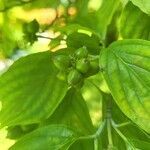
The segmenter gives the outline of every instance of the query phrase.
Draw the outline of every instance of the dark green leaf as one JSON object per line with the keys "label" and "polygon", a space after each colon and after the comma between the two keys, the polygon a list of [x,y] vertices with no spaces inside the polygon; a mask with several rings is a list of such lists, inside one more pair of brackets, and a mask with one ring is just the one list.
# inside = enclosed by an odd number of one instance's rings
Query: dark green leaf
{"label": "dark green leaf", "polygon": [[73,88],[71,89],[70,89],[57,109],[55,111],[53,115],[48,119],[44,122],[42,123],[43,125],[46,124],[64,124],[71,127],[72,128],[76,129],[79,132],[85,135],[87,135],[93,133],[93,127],[89,114],[88,109],[84,100],[80,93],[80,92]]}
{"label": "dark green leaf", "polygon": [[137,148],[141,150],[149,150],[150,146],[150,140],[149,142],[141,141],[143,140],[134,139],[130,139],[129,137],[129,141],[133,143],[136,147]]}
{"label": "dark green leaf", "polygon": [[149,41],[141,40],[122,40],[124,41],[119,41],[114,43],[111,45],[101,53],[100,62],[100,66],[105,69],[103,73],[108,85],[111,92],[116,102],[120,108],[129,118],[143,129],[149,133],[150,133],[150,126],[149,122],[150,118],[150,109],[149,111],[150,105],[150,70],[150,43]]}
{"label": "dark green leaf", "polygon": [[0,100],[2,103],[2,109],[0,112],[0,120],[2,127],[7,125],[8,126],[22,124],[27,124],[40,122],[42,120],[48,118],[52,114],[59,104],[65,95],[67,91],[67,85],[63,82],[57,79],[56,75],[57,73],[56,68],[55,68],[51,59],[52,53],[48,52],[41,52],[24,57],[15,62],[0,78]]}
{"label": "dark green leaf", "polygon": [[98,54],[101,47],[100,46],[100,41],[99,37],[95,36],[97,35],[92,34],[92,36],[90,36],[86,34],[82,33],[75,32],[71,34],[67,37],[66,43],[67,41],[67,46],[70,47],[76,48],[76,49],[80,48],[84,46],[88,48],[87,49],[89,50],[89,53],[94,54]]}
{"label": "dark green leaf", "polygon": [[88,140],[90,139],[86,140],[79,140],[74,143],[72,143],[74,144],[70,146],[69,150],[94,150],[94,144],[93,139]]}
{"label": "dark green leaf", "polygon": [[102,36],[103,38],[106,33],[107,26],[111,23],[112,18],[116,10],[118,9],[120,2],[119,0],[103,0],[102,3],[101,7],[99,9],[96,13],[96,14],[98,18],[98,28]]}
{"label": "dark green leaf", "polygon": [[32,44],[35,42],[33,41],[37,41],[37,37],[36,34],[39,30],[39,24],[35,19],[33,20],[32,21],[28,23],[24,23],[23,26],[24,38],[29,42]]}
{"label": "dark green leaf", "polygon": [[[127,4],[123,11],[122,16],[121,14],[120,27],[120,31],[121,37],[125,38],[126,39],[132,38],[135,39],[137,38],[142,39],[150,40],[150,16],[149,16],[142,12],[139,8],[135,6],[131,3],[131,2]],[[141,20],[142,17],[142,22]]]}
{"label": "dark green leaf", "polygon": [[7,128],[7,132],[8,130],[7,134],[7,138],[12,139],[18,139],[28,133],[36,129],[37,129],[39,124],[31,124],[27,125],[23,125],[11,126]]}
{"label": "dark green leaf", "polygon": [[77,140],[77,135],[72,130],[67,127],[60,125],[48,125],[50,126],[43,127],[36,130],[28,134],[22,138],[11,147],[10,150],[30,150],[28,149],[37,150],[61,150],[59,149],[63,150],[68,149],[69,146],[76,140]]}

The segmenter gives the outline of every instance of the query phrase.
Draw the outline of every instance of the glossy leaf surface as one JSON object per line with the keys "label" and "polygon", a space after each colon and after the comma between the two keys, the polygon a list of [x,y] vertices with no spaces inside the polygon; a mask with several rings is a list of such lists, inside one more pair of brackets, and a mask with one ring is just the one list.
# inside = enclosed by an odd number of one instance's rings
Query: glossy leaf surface
{"label": "glossy leaf surface", "polygon": [[150,78],[150,43],[149,41],[141,40],[122,40],[124,41],[119,41],[114,43],[107,48],[108,49],[104,49],[101,55],[100,60],[100,66],[104,69],[104,73],[103,73],[108,85],[111,92],[116,102],[120,108],[126,115],[143,129],[149,133],[150,131],[150,126],[149,122],[150,118]]}
{"label": "glossy leaf surface", "polygon": [[0,100],[2,104],[2,109],[0,112],[0,121],[2,126],[7,126],[22,124],[27,124],[40,122],[42,120],[48,118],[52,114],[59,104],[65,95],[67,91],[67,85],[63,82],[57,79],[56,74],[56,70],[51,59],[52,53],[48,52],[41,52],[24,57],[15,62],[0,78]]}
{"label": "glossy leaf surface", "polygon": [[150,15],[150,1],[148,0],[130,0],[132,1],[134,5],[138,6],[142,11]]}

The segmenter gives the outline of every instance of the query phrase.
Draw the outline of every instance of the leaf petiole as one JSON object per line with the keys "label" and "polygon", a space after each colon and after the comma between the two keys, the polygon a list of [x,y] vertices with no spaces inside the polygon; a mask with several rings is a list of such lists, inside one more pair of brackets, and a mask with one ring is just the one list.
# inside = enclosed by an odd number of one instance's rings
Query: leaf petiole
{"label": "leaf petiole", "polygon": [[100,125],[98,129],[95,134],[86,136],[79,137],[79,140],[94,139],[97,138],[102,132],[104,127],[106,123],[106,120],[104,120]]}
{"label": "leaf petiole", "polygon": [[126,147],[129,148],[130,146],[131,150],[134,150],[135,148],[128,140],[126,137],[127,136],[124,136],[120,130],[116,127],[116,123],[112,120],[111,119],[111,123],[114,129],[123,140],[126,144]]}
{"label": "leaf petiole", "polygon": [[126,122],[118,124],[114,123],[114,127],[115,126],[118,128],[126,126],[132,123],[129,121],[127,122]]}

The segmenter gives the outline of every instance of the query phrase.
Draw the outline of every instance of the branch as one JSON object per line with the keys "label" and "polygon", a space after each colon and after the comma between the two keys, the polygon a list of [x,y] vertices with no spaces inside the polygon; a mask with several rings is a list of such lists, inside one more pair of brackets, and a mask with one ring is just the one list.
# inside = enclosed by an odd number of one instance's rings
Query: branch
{"label": "branch", "polygon": [[43,38],[51,40],[54,39],[54,38],[42,36],[43,35],[37,35],[37,38]]}

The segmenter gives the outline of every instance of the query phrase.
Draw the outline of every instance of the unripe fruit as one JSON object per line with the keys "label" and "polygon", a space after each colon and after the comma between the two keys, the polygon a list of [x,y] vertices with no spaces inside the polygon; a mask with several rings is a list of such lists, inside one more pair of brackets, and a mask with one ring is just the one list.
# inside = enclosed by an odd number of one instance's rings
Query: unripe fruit
{"label": "unripe fruit", "polygon": [[75,69],[74,69],[70,71],[68,75],[67,80],[69,85],[75,85],[80,82],[82,78],[82,74],[78,71]]}
{"label": "unripe fruit", "polygon": [[75,55],[78,59],[85,58],[88,56],[88,51],[86,47],[82,47],[78,49],[75,53]]}
{"label": "unripe fruit", "polygon": [[95,60],[94,60],[90,62],[90,66],[91,72],[96,73],[100,72],[99,71],[99,60],[97,59]]}
{"label": "unripe fruit", "polygon": [[71,65],[70,58],[68,56],[64,55],[58,55],[54,57],[53,60],[55,66],[60,70],[65,70]]}
{"label": "unripe fruit", "polygon": [[83,59],[78,60],[76,64],[76,69],[80,72],[84,74],[88,71],[89,67],[90,64],[88,60],[83,58]]}
{"label": "unripe fruit", "polygon": [[84,80],[82,78],[80,82],[76,84],[76,88],[78,89],[82,88],[84,84]]}
{"label": "unripe fruit", "polygon": [[99,71],[99,62],[97,58],[96,60],[92,60],[90,63],[89,68],[86,74],[85,73],[85,77],[87,77],[97,74]]}
{"label": "unripe fruit", "polygon": [[66,72],[61,70],[61,71],[58,72],[57,77],[59,80],[65,81],[66,79]]}

